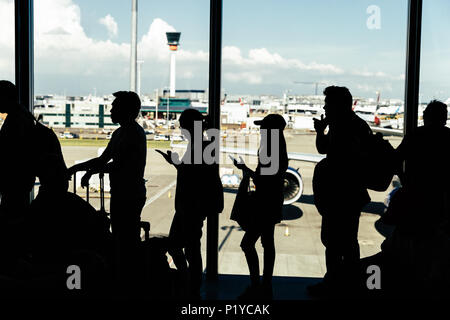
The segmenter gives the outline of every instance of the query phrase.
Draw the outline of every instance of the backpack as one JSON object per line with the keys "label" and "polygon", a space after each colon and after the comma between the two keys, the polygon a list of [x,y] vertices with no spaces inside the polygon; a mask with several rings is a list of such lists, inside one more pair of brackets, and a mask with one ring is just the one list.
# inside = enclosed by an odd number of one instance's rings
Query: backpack
{"label": "backpack", "polygon": [[52,154],[56,155],[61,158],[60,160],[64,161],[62,157],[62,150],[58,138],[51,128],[49,128],[43,124],[38,121],[34,119],[35,124],[33,130],[33,151],[35,158],[39,158],[44,156],[47,154]]}
{"label": "backpack", "polygon": [[371,133],[368,140],[367,149],[363,159],[362,174],[362,180],[365,187],[375,191],[385,191],[389,186],[394,175],[395,163],[395,150],[389,142],[383,138],[382,133]]}

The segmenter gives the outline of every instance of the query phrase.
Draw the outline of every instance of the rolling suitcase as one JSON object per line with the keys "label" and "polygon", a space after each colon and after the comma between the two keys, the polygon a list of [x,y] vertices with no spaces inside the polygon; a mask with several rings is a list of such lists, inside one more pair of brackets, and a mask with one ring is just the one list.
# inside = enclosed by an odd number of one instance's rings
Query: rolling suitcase
{"label": "rolling suitcase", "polygon": [[[109,213],[106,212],[105,205],[104,183],[104,173],[100,171],[99,175],[100,185],[99,192],[100,190],[100,207],[99,214],[105,217],[109,217]],[[146,221],[140,221],[140,227],[144,232],[144,241],[148,241],[150,237],[150,226],[151,228],[150,222]],[[74,173],[73,186],[73,193],[77,195],[76,184],[76,173]],[[86,200],[89,204],[90,201],[89,196],[90,195],[89,190],[89,185],[86,189]]]}

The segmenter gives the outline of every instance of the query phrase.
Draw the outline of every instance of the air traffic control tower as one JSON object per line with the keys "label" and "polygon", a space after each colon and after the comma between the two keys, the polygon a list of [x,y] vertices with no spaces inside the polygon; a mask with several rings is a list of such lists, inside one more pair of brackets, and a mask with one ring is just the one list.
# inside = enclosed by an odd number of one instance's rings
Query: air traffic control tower
{"label": "air traffic control tower", "polygon": [[168,42],[169,48],[171,52],[170,76],[170,97],[175,97],[175,86],[176,64],[176,52],[178,48],[180,36],[182,34],[179,32],[167,32],[166,35]]}

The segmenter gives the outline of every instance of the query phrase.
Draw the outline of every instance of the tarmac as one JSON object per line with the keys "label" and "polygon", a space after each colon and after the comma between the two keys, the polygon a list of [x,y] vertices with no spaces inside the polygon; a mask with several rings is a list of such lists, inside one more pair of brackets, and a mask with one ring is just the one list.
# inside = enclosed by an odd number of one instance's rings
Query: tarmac
{"label": "tarmac", "polygon": [[[284,207],[283,221],[275,226],[276,259],[274,271],[274,299],[287,300],[310,299],[306,292],[307,285],[320,281],[326,271],[324,254],[325,250],[320,238],[321,217],[315,208],[312,187],[312,177],[315,164],[297,161],[290,161],[290,167],[298,168],[304,183],[303,195],[296,203]],[[249,283],[248,270],[244,255],[240,247],[240,242],[244,233],[237,224],[229,218],[236,194],[236,189],[225,189],[225,207],[219,218],[219,257],[219,282],[205,283],[203,295],[207,299],[235,299]],[[174,204],[176,181],[176,170],[170,165],[153,149],[148,149],[145,177],[147,181],[147,201],[141,215],[142,220],[151,222],[150,236],[167,235],[169,231],[174,212]],[[389,230],[378,221],[384,209],[383,203],[391,188],[384,192],[369,191],[372,202],[364,208],[361,217],[358,238],[360,246],[361,258],[373,255],[380,251],[380,246]],[[315,147],[315,133],[285,133],[288,152],[317,153]],[[67,166],[73,165],[76,160],[87,159],[97,156],[97,147],[75,147],[63,146],[63,152]],[[206,222],[203,230],[202,253],[205,269],[206,255]],[[263,249],[259,240],[256,247],[260,258],[261,273],[263,268]],[[395,148],[401,141],[401,137],[387,137]],[[99,199],[91,196],[91,204],[99,208]],[[106,209],[109,210],[109,200],[106,198]]]}

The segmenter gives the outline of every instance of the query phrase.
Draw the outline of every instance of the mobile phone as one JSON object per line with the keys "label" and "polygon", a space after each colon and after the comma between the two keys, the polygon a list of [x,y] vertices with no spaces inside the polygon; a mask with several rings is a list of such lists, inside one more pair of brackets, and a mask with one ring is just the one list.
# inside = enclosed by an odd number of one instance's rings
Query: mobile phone
{"label": "mobile phone", "polygon": [[239,163],[237,159],[230,155],[229,154],[229,158],[233,161],[234,164],[234,162]]}

